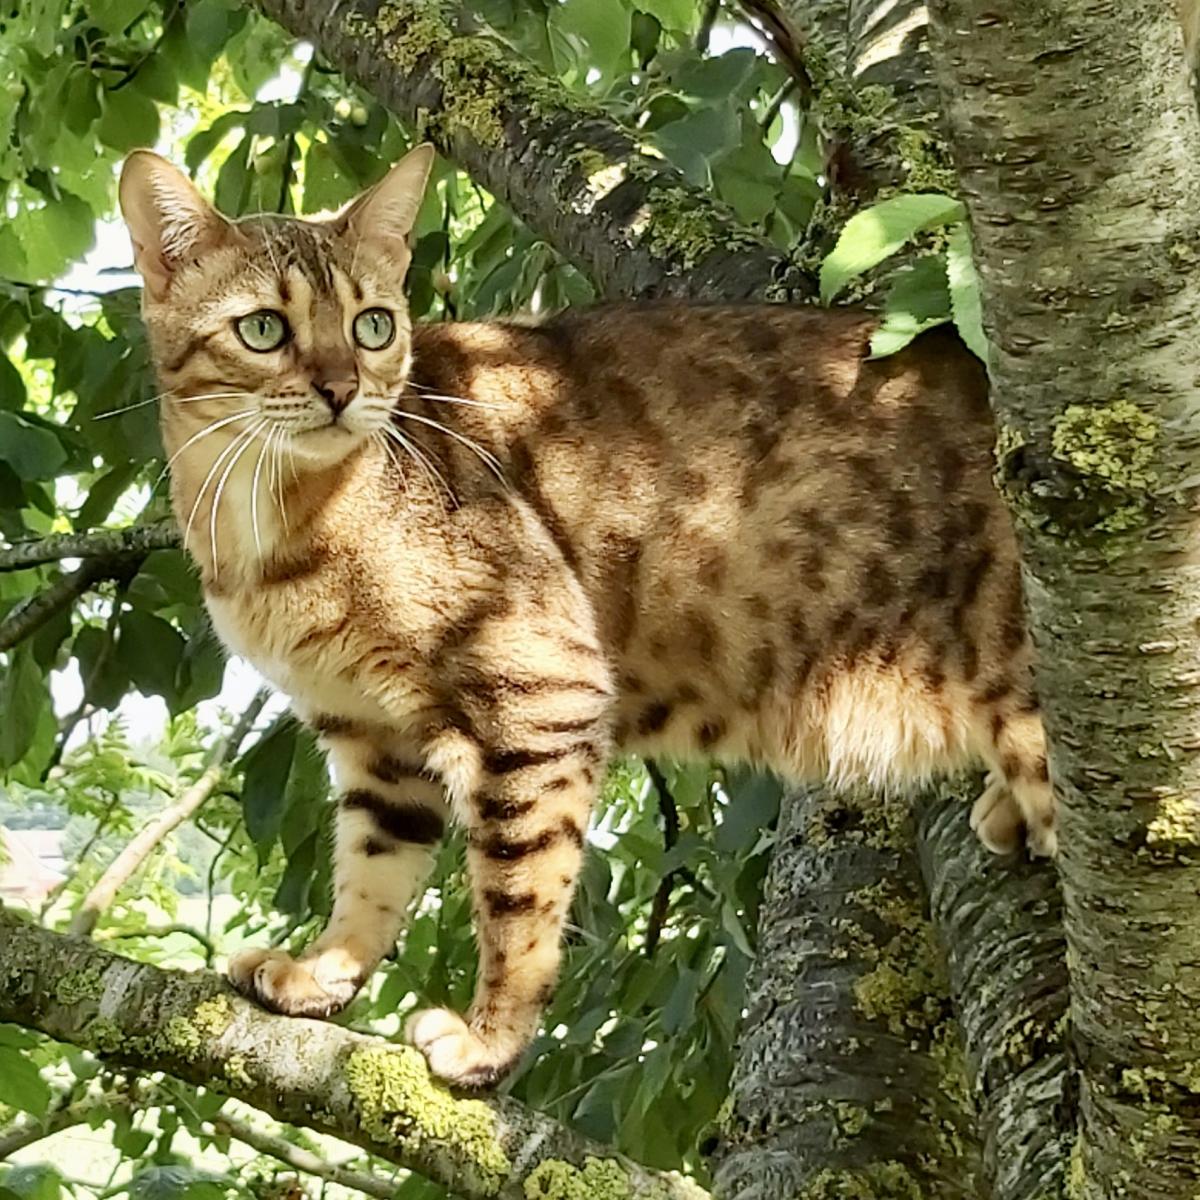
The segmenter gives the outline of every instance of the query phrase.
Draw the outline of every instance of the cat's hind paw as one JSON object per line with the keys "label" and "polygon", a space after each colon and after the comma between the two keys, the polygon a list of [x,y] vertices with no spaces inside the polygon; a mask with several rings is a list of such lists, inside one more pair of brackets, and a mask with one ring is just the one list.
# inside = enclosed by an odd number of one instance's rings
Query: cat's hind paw
{"label": "cat's hind paw", "polygon": [[353,999],[361,983],[357,967],[348,975],[345,970],[351,964],[339,962],[337,956],[326,954],[298,960],[281,950],[249,949],[235,954],[229,961],[227,975],[237,990],[270,1011],[285,1015],[324,1018],[341,1011]]}
{"label": "cat's hind paw", "polygon": [[415,1013],[406,1025],[406,1038],[424,1054],[433,1075],[456,1087],[478,1089],[492,1086],[510,1072],[520,1057],[520,1050],[514,1053],[511,1045],[494,1043],[480,1036],[458,1014],[446,1009],[427,1009]]}
{"label": "cat's hind paw", "polygon": [[1032,857],[1054,858],[1057,852],[1055,796],[1049,787],[1022,790],[1022,804],[1015,795],[1010,784],[998,774],[989,775],[987,786],[971,808],[970,825],[986,848],[994,853],[1003,855],[1015,852],[1024,844]]}

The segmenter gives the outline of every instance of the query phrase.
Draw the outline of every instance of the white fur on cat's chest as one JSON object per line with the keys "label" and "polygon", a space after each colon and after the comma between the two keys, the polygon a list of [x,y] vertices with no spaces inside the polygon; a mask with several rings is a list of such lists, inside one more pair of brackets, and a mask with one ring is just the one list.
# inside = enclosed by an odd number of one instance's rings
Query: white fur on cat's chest
{"label": "white fur on cat's chest", "polygon": [[207,596],[207,605],[216,632],[228,649],[246,660],[275,687],[289,697],[298,716],[307,719],[323,714],[385,724],[389,716],[385,709],[371,698],[362,681],[349,674],[326,646],[317,642],[309,653],[302,654],[291,652],[297,636],[296,614],[286,612],[286,605],[272,604],[261,595],[241,599]]}

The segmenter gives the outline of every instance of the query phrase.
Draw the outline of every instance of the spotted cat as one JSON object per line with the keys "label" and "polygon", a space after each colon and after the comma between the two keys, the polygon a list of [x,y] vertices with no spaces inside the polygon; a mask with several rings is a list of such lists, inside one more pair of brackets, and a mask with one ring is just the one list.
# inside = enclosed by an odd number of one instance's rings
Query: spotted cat
{"label": "spotted cat", "polygon": [[162,388],[162,424],[176,512],[219,635],[286,693],[326,746],[338,794],[334,908],[327,929],[298,959],[280,950],[248,950],[229,964],[236,986],[281,1013],[325,1016],[345,1006],[394,943],[450,819],[465,829],[481,961],[471,1012],[422,1011],[408,1025],[434,1072],[457,1085],[487,1086],[511,1068],[529,1042],[555,982],[561,936],[605,765],[616,752],[749,761],[790,778],[901,787],[976,760],[992,770],[971,822],[993,850],[1054,851],[1054,814],[1013,530],[990,481],[993,439],[984,370],[949,331],[930,332],[895,357],[869,361],[870,315],[812,308],[619,305],[563,314],[541,323],[410,324],[404,297],[409,238],[433,155],[420,146],[345,211],[328,219],[222,218],[172,165],[144,150],[128,158],[119,193],[144,284],[144,315]]}

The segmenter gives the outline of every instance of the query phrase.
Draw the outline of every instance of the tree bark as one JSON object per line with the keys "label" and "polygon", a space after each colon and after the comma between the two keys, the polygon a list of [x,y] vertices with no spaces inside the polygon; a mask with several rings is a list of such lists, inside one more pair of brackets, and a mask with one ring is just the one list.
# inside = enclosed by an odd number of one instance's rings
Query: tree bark
{"label": "tree bark", "polygon": [[466,1200],[527,1200],[531,1197],[585,1194],[581,1189],[660,1200],[704,1200],[707,1193],[682,1176],[645,1169],[504,1096],[460,1100],[430,1079],[420,1052],[326,1023],[271,1015],[230,992],[224,982],[211,973],[167,971],[112,955],[87,940],[52,933],[0,908],[0,1022],[12,1022],[92,1051],[103,1059],[173,1077],[231,1095],[287,1123],[330,1134],[442,1184]]}
{"label": "tree bark", "polygon": [[1022,533],[1027,592],[1052,747],[1052,770],[1062,798],[1060,839],[1074,1047],[1081,1069],[1081,1129],[1071,1164],[1073,1198],[1193,1198],[1200,1180],[1200,967],[1193,931],[1200,883],[1200,738],[1200,603],[1196,567],[1195,473],[1200,460],[1193,399],[1200,366],[1200,288],[1197,284],[1200,125],[1184,68],[1179,28],[1169,0],[1064,0],[1036,5],[999,6],[987,0],[931,0],[935,57],[961,186],[972,220],[992,357],[993,398],[1000,422],[1001,478]]}
{"label": "tree bark", "polygon": [[0,572],[25,569],[69,558],[128,558],[139,560],[154,550],[178,547],[179,533],[172,520],[143,525],[135,525],[124,529],[102,530],[55,535],[41,539],[17,542],[0,549]]}
{"label": "tree bark", "polygon": [[778,1200],[786,1195],[822,1200],[856,1197],[921,1197],[925,1200],[978,1200],[978,1149],[959,1039],[935,933],[924,913],[909,804],[862,792],[839,796],[821,788],[786,798],[760,916],[760,942],[751,976],[732,1090],[732,1106],[715,1176],[715,1192],[725,1200]]}
{"label": "tree bark", "polygon": [[91,935],[100,916],[113,902],[117,894],[161,842],[184,821],[190,819],[211,797],[224,772],[226,765],[236,754],[271,695],[270,689],[262,688],[256,694],[227,738],[221,739],[209,756],[209,762],[199,777],[171,804],[164,809],[128,842],[84,897],[69,926],[69,933],[84,936]]}
{"label": "tree bark", "polygon": [[1056,870],[1049,864],[1017,858],[1003,860],[988,852],[970,831],[964,795],[978,795],[983,781],[974,779],[968,784],[940,789],[921,806],[920,853],[933,923],[947,952],[951,990],[966,1049],[967,1072],[976,1109],[983,1161],[982,1177],[989,1200],[1048,1200],[1065,1195],[1066,1171],[1075,1132],[1075,1080],[1067,1064],[1067,972],[1061,898]]}
{"label": "tree bark", "polygon": [[324,0],[255,0],[261,11],[298,37],[313,41],[325,59],[369,92],[508,205],[529,226],[590,275],[602,293],[610,297],[669,296],[739,300],[785,300],[816,294],[812,280],[794,267],[787,255],[737,223],[730,213],[661,159],[640,153],[633,137],[597,108],[585,104],[484,33],[452,29],[435,0],[355,0],[332,6]]}

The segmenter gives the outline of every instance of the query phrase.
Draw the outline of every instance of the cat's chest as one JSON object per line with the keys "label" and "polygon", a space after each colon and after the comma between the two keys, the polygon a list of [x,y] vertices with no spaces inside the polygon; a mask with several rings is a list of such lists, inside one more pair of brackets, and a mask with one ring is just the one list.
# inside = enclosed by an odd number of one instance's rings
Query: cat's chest
{"label": "cat's chest", "polygon": [[216,631],[228,648],[249,662],[278,689],[288,695],[297,714],[307,720],[327,713],[370,722],[394,723],[405,706],[404,687],[386,686],[375,667],[374,656],[389,650],[398,657],[402,652],[394,637],[384,638],[337,591],[283,585],[232,596],[207,596],[207,605]]}

